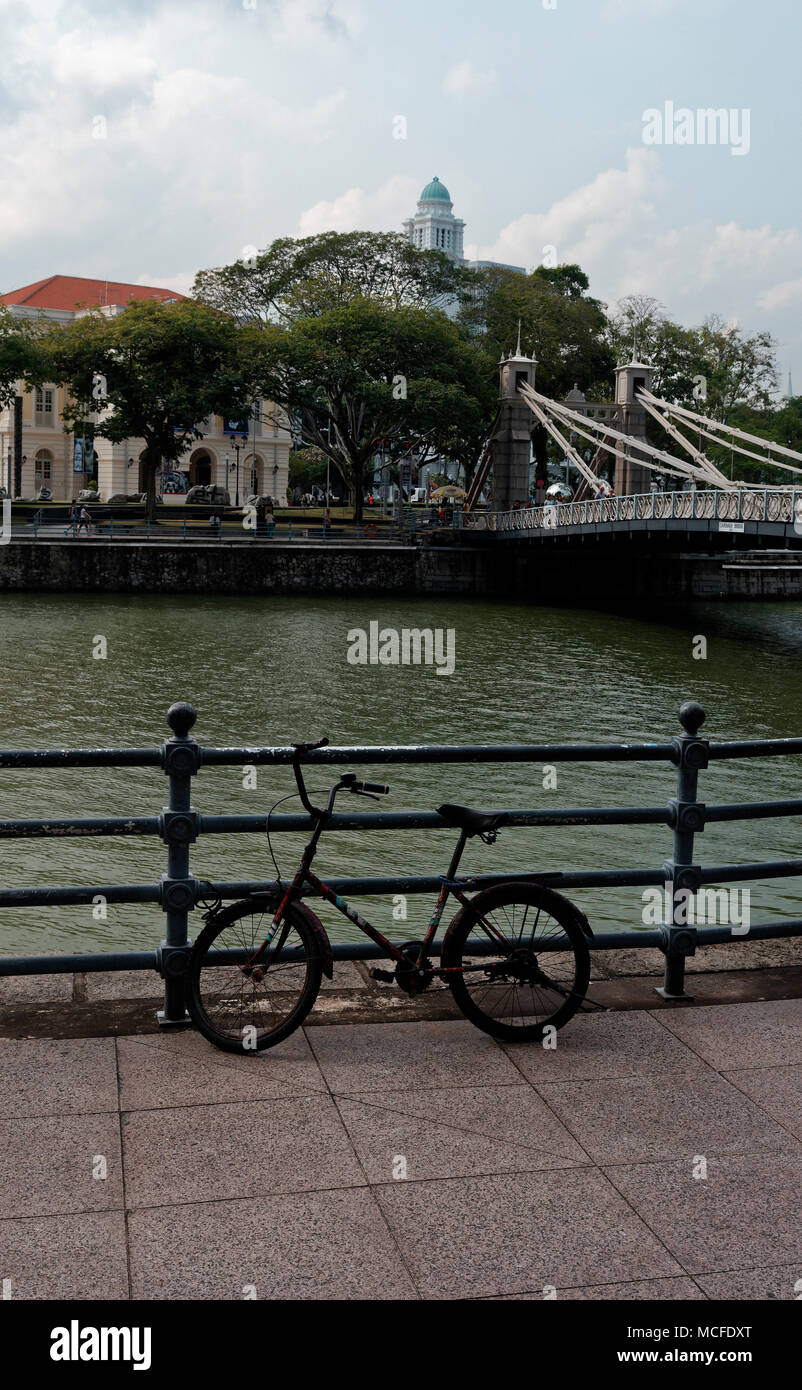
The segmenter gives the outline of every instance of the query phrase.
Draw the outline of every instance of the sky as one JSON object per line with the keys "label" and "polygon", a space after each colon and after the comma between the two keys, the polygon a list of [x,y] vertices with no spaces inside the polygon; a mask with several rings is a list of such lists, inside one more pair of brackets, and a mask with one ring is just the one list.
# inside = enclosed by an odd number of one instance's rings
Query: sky
{"label": "sky", "polygon": [[[802,394],[802,198],[799,153],[801,0],[456,0],[10,0],[0,0],[0,292],[55,274],[98,276],[189,291],[197,269],[225,264],[282,236],[310,235],[328,229],[399,230],[433,174],[446,184],[465,227],[466,255],[532,267],[549,258],[582,264],[595,295],[611,304],[627,293],[652,294],[680,323],[697,324],[709,313],[776,336],[783,388],[792,369],[794,390]],[[695,112],[711,108],[732,112],[714,144]]]}

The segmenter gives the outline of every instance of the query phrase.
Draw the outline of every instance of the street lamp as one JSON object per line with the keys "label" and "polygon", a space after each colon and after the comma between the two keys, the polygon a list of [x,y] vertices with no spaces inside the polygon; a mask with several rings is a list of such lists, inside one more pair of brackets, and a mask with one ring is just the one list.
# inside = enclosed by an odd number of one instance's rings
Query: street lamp
{"label": "street lamp", "polygon": [[236,452],[236,464],[231,466],[232,470],[236,466],[236,482],[235,505],[238,509],[239,504],[239,480],[240,450],[248,441],[248,434],[241,434],[232,438],[232,442]]}

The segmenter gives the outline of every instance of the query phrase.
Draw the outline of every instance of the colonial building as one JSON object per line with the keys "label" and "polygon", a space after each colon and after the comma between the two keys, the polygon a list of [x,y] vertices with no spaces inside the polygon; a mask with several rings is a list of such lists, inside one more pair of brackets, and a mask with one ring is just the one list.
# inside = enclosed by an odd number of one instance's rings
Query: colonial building
{"label": "colonial building", "polygon": [[489,261],[466,261],[464,256],[463,241],[465,222],[453,215],[453,202],[445,185],[435,176],[422,190],[415,214],[404,221],[403,226],[408,239],[416,248],[423,250],[441,250],[456,262],[478,269],[492,267],[505,269],[522,274],[527,274],[524,267]]}
{"label": "colonial building", "polygon": [[[54,382],[28,392],[19,384],[22,401],[23,459],[21,496],[34,498],[42,487],[49,488],[55,499],[71,499],[95,481],[102,501],[116,494],[130,495],[143,490],[143,439],[129,439],[118,445],[96,435],[93,441],[65,431],[62,417],[65,401],[65,388]],[[268,403],[256,402],[246,435],[229,433],[222,417],[211,417],[202,424],[203,437],[195,442],[175,466],[176,472],[164,476],[165,500],[181,501],[186,485],[215,483],[226,488],[234,502],[238,484],[240,504],[252,493],[267,495],[286,505],[291,436]],[[0,300],[16,317],[37,319],[42,316],[57,322],[72,322],[96,307],[109,317],[123,312],[130,300],[155,299],[167,304],[183,298],[180,294],[154,287],[57,275],[0,296]],[[13,491],[14,465],[14,417],[12,408],[0,412],[0,479],[9,492]],[[93,414],[87,423],[96,423],[101,417]]]}

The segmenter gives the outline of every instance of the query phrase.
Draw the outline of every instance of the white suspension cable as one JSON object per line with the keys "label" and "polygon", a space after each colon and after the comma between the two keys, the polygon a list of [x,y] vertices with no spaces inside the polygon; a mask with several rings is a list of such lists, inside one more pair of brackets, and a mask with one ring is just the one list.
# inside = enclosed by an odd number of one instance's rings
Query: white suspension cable
{"label": "white suspension cable", "polygon": [[657,397],[641,388],[641,395],[647,395],[655,404],[672,412],[687,417],[695,427],[700,421],[713,429],[760,445],[766,448],[802,463],[802,453],[797,451],[738,429],[734,426],[710,419],[684,407],[667,402]]}
{"label": "white suspension cable", "polygon": [[[642,399],[647,393],[652,401],[671,413],[676,412],[680,415],[680,423],[694,426],[703,436],[722,447],[726,447],[764,465],[773,467],[796,474],[802,474],[802,468],[795,467],[771,456],[771,451],[782,448],[772,441],[762,440],[755,436],[746,435],[742,432],[737,432],[739,436],[753,439],[769,451],[769,456],[759,454],[747,449],[735,442],[734,438],[723,438],[702,427],[701,421],[705,421],[706,417],[694,416],[694,413],[662,401],[641,389],[639,394]],[[802,455],[789,450],[783,450],[784,453],[797,457],[802,461]],[[730,428],[721,424],[721,429],[725,432]]]}
{"label": "white suspension cable", "polygon": [[[609,440],[609,430],[605,430],[600,443],[600,436],[592,434],[577,423],[560,421],[563,423],[571,423],[576,433],[580,434],[592,444],[598,445],[595,458],[601,453],[605,453],[624,462],[632,462],[631,452],[617,449]],[[662,473],[667,473],[686,479],[693,475],[694,470],[682,460],[676,460],[677,467],[672,467],[655,463],[645,459],[637,459],[639,466]],[[592,422],[598,430],[604,428]]]}
{"label": "white suspension cable", "polygon": [[563,449],[567,457],[571,458],[584,480],[594,487],[600,480],[569,442],[563,436],[540,405],[530,400],[530,407],[541,423]]}
{"label": "white suspension cable", "polygon": [[646,393],[641,389],[637,394],[637,398],[654,419],[684,448],[702,470],[708,472],[721,484],[728,485],[726,477],[716,465],[697,449],[690,442],[671,421],[666,414],[662,414],[646,397]]}
{"label": "white suspension cable", "polygon": [[[710,474],[697,467],[675,457],[641,439],[636,439],[615,429],[606,422],[602,425],[593,420],[588,420],[592,427],[609,435],[637,450],[660,460],[664,466],[657,471],[668,471],[694,477],[706,483],[715,483]],[[529,403],[530,394],[540,404],[560,417],[566,418],[572,421],[585,423],[586,417],[582,416],[560,403],[555,402],[543,396],[524,383],[518,390]],[[645,458],[635,458],[635,462],[646,467],[650,466]]]}

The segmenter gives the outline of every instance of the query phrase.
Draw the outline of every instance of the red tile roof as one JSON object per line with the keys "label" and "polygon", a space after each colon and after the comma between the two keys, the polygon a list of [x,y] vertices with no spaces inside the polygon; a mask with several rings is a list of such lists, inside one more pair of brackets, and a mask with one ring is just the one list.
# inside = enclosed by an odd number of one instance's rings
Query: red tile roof
{"label": "red tile roof", "polygon": [[13,304],[52,310],[73,310],[79,307],[90,307],[98,305],[125,305],[131,299],[141,300],[155,298],[161,300],[185,298],[182,294],[163,288],[131,284],[100,279],[55,275],[16,290],[0,295],[0,303],[9,305]]}

